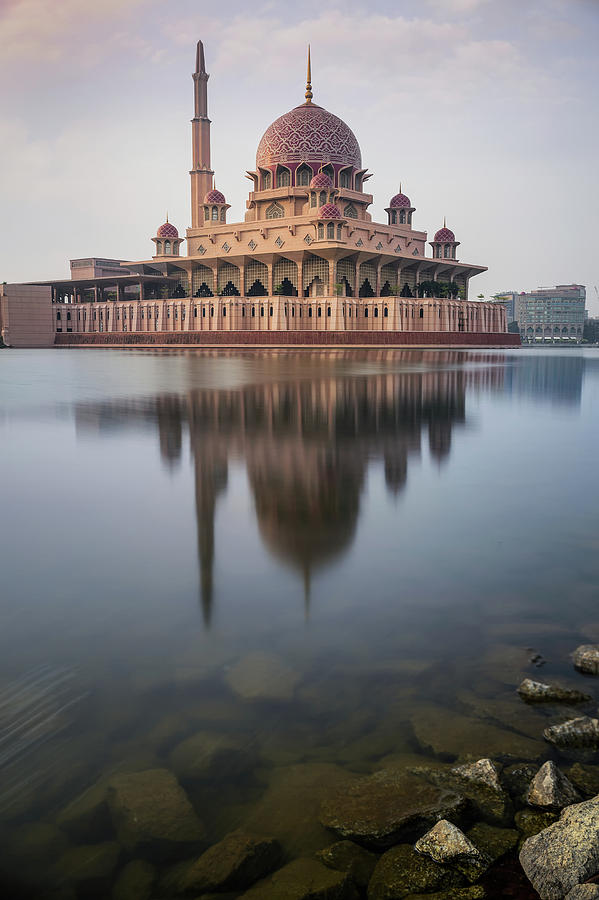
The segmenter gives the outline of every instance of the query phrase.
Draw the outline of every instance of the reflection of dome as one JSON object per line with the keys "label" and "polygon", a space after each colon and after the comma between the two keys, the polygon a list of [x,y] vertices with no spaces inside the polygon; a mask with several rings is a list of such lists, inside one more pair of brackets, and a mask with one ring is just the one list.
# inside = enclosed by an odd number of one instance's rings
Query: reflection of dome
{"label": "reflection of dome", "polygon": [[166,238],[178,238],[178,231],[176,227],[167,221],[158,228],[157,233],[157,237]]}
{"label": "reflection of dome", "polygon": [[320,172],[313,177],[310,183],[310,189],[330,189],[332,186],[332,182],[328,175],[324,172]]}
{"label": "reflection of dome", "polygon": [[389,204],[389,208],[411,208],[411,201],[404,193],[399,193],[393,196]]}
{"label": "reflection of dome", "polygon": [[434,240],[436,242],[455,242],[455,234],[445,226],[439,230],[435,233]]}
{"label": "reflection of dome", "polygon": [[279,163],[285,164],[307,162],[334,163],[361,168],[361,155],[360,148],[353,132],[341,119],[312,102],[297,107],[275,120],[266,130],[258,146],[256,161],[257,167],[273,165]]}
{"label": "reflection of dome", "polygon": [[218,190],[212,189],[205,195],[204,199],[204,203],[226,204],[225,196]]}
{"label": "reflection of dome", "polygon": [[319,218],[324,219],[341,219],[342,217],[341,213],[338,207],[333,204],[327,203],[320,208],[319,213]]}

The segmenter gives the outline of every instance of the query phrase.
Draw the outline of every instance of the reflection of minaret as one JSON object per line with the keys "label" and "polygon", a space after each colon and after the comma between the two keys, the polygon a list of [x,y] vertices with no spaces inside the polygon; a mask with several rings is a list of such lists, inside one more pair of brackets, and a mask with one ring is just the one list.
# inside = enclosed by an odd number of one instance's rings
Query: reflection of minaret
{"label": "reflection of minaret", "polygon": [[214,532],[215,507],[218,496],[226,487],[228,472],[226,454],[211,449],[208,441],[194,444],[196,514],[197,526],[198,555],[200,574],[200,596],[205,626],[209,627],[211,622],[213,599]]}
{"label": "reflection of minaret", "polygon": [[408,449],[405,443],[398,443],[385,450],[384,459],[385,482],[388,488],[396,496],[405,485],[407,480],[408,462]]}
{"label": "reflection of minaret", "polygon": [[182,448],[182,418],[181,401],[177,396],[158,397],[156,404],[161,457],[166,464],[171,467],[180,461]]}

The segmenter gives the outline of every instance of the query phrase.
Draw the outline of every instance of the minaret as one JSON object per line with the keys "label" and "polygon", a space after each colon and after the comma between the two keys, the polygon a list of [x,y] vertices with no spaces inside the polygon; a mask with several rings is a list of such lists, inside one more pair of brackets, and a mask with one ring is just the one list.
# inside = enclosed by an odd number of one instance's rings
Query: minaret
{"label": "minaret", "polygon": [[214,173],[211,169],[210,156],[210,121],[208,117],[207,98],[207,84],[209,76],[205,69],[204,51],[202,41],[198,41],[196,55],[196,67],[193,75],[194,87],[194,117],[192,121],[192,168],[190,172],[191,180],[191,210],[192,228],[197,228],[203,223],[202,208],[204,197],[212,188]]}

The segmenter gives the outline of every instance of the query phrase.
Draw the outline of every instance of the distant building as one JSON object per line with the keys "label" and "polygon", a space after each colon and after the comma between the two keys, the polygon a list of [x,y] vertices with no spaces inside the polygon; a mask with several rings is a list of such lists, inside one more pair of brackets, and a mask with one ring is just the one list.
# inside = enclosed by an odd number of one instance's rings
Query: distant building
{"label": "distant building", "polygon": [[84,258],[70,260],[71,278],[79,280],[82,279],[92,279],[111,276],[127,274],[126,261],[120,260],[101,258]]}
{"label": "distant building", "polygon": [[582,341],[585,322],[586,291],[584,286],[576,284],[542,288],[517,295],[515,305],[515,317],[519,324],[522,343],[561,342],[578,343]]}
{"label": "distant building", "polygon": [[492,302],[502,303],[506,310],[507,324],[516,321],[516,301],[519,293],[515,291],[508,291],[506,292],[501,292],[493,295]]}

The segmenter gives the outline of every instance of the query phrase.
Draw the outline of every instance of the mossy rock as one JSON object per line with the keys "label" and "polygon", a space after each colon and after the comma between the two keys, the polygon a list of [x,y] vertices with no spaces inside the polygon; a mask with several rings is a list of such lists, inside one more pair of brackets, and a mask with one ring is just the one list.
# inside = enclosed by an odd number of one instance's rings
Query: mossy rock
{"label": "mossy rock", "polygon": [[464,884],[464,879],[452,869],[437,863],[428,857],[417,853],[411,845],[401,844],[390,849],[380,857],[369,884],[368,891],[368,900],[398,900],[411,894],[426,893],[458,887]]}
{"label": "mossy rock", "polygon": [[367,887],[378,861],[378,856],[368,851],[351,841],[343,840],[332,844],[317,853],[315,857],[328,867],[348,874],[359,888]]}
{"label": "mossy rock", "polygon": [[132,860],[119,873],[112,891],[112,900],[149,900],[156,878],[156,868],[148,862],[143,860]]}
{"label": "mossy rock", "polygon": [[267,878],[261,881],[241,896],[240,900],[353,900],[355,893],[351,880],[345,873],[330,869],[315,859],[299,858],[288,864]]}
{"label": "mossy rock", "polygon": [[53,879],[60,884],[64,883],[73,885],[86,896],[93,893],[102,892],[109,883],[117,866],[121,850],[119,844],[113,841],[98,844],[77,846],[67,849],[58,860],[53,869]]}
{"label": "mossy rock", "polygon": [[516,848],[519,838],[519,832],[513,829],[496,827],[484,822],[479,822],[466,832],[467,836],[477,848],[483,852],[494,862],[510,851]]}
{"label": "mossy rock", "polygon": [[271,872],[279,864],[282,854],[281,846],[275,839],[246,833],[241,831],[234,831],[208,849],[196,860],[189,864],[182,865],[179,869],[176,885],[181,892],[188,895],[211,891],[244,890]]}
{"label": "mossy rock", "polygon": [[423,894],[410,894],[404,900],[483,900],[488,895],[482,885],[471,885],[471,886],[459,888],[454,888],[447,891]]}
{"label": "mossy rock", "polygon": [[516,813],[514,819],[515,825],[521,836],[520,845],[527,839],[537,834],[555,822],[559,818],[559,814],[547,811],[539,811],[531,809],[523,809]]}
{"label": "mossy rock", "polygon": [[573,785],[583,794],[585,798],[590,798],[599,794],[599,766],[587,765],[580,763],[576,763],[566,772],[567,776]]}

